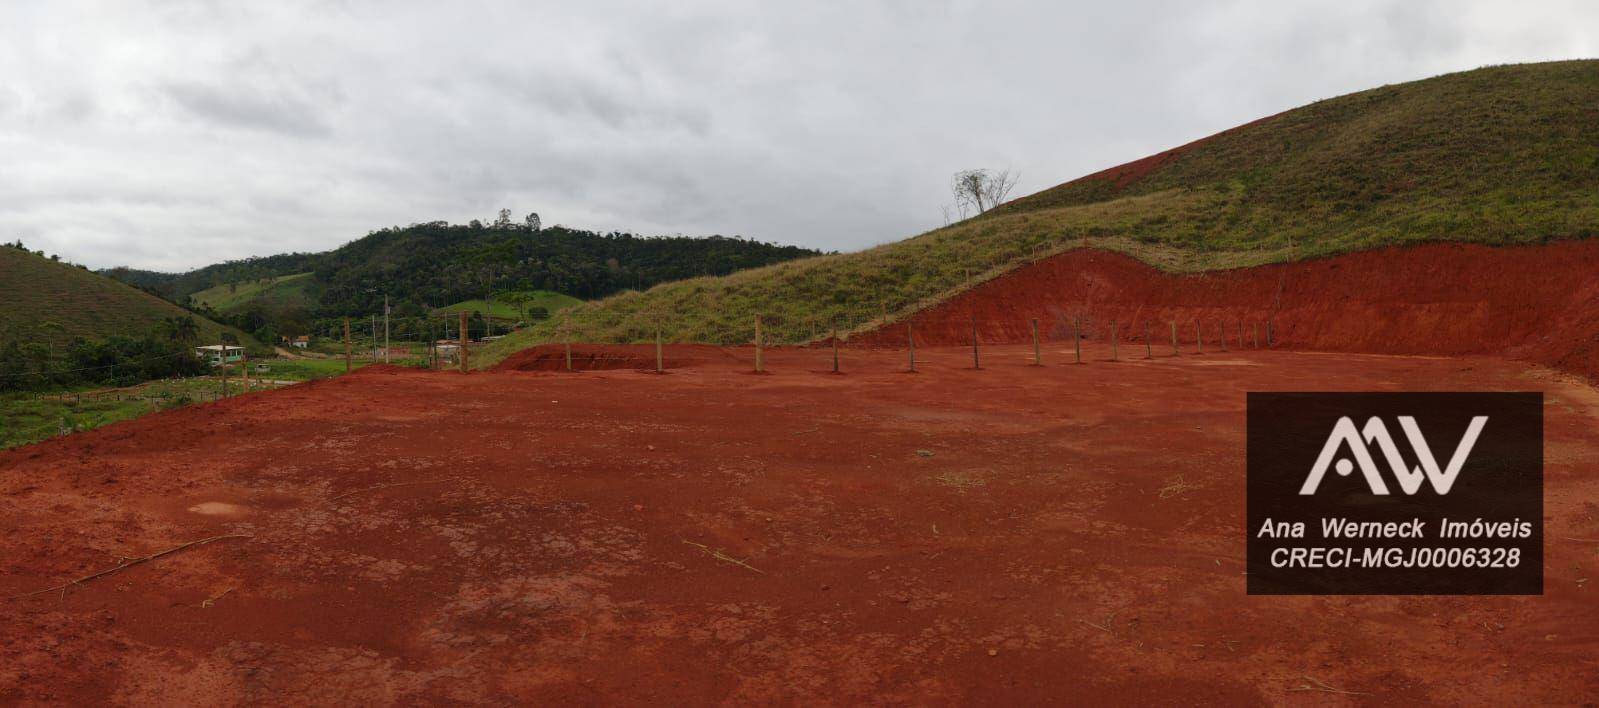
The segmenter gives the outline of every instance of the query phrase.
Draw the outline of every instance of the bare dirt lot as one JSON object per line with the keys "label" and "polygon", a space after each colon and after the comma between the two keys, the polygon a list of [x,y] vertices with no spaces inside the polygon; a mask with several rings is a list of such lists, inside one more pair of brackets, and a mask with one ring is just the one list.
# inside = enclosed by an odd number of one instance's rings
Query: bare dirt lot
{"label": "bare dirt lot", "polygon": [[[195,540],[233,534],[64,589],[0,602],[0,702],[273,703],[737,703],[752,702],[1357,704],[1364,703],[1583,703],[1599,692],[1599,394],[1571,378],[1505,360],[1246,351],[1142,360],[1142,346],[1112,364],[1100,345],[1077,367],[1057,342],[1041,367],[1028,366],[1030,347],[986,348],[980,372],[963,348],[921,350],[919,374],[902,373],[903,352],[848,352],[837,376],[824,349],[769,351],[770,375],[748,374],[748,349],[711,357],[694,348],[668,348],[672,371],[432,373],[386,368],[156,415],[0,455],[0,596],[27,594]],[[1545,390],[1547,555],[1544,597],[1247,597],[1244,584],[1244,392],[1250,390],[1402,390]]]}

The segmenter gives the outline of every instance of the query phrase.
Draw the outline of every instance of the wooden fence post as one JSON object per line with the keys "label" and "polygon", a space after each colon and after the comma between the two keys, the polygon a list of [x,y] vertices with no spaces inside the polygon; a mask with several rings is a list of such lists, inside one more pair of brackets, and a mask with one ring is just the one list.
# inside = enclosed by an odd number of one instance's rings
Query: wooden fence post
{"label": "wooden fence post", "polygon": [[242,382],[244,393],[250,393],[249,364],[248,356],[247,352],[241,355],[241,367],[243,378]]}
{"label": "wooden fence post", "polygon": [[760,314],[755,314],[755,321],[754,339],[755,351],[755,370],[758,374],[764,372],[762,332],[762,319]]}
{"label": "wooden fence post", "polygon": [[832,329],[831,339],[832,355],[832,373],[839,373],[839,361],[838,338],[837,329],[835,325]]}
{"label": "wooden fence post", "polygon": [[916,362],[914,336],[912,325],[907,322],[907,335],[909,358],[909,372],[916,372]]}
{"label": "wooden fence post", "polygon": [[573,371],[572,361],[571,334],[570,315],[564,315],[563,329],[565,368],[568,372]]}
{"label": "wooden fence post", "polygon": [[1203,354],[1202,329],[1200,322],[1200,320],[1196,319],[1196,344],[1198,354]]}
{"label": "wooden fence post", "polygon": [[467,347],[468,343],[467,312],[463,310],[459,314],[459,368],[462,373],[468,372],[468,354]]}
{"label": "wooden fence post", "polygon": [[971,318],[972,345],[973,355],[974,369],[980,369],[979,347],[978,340],[977,319],[974,313]]}
{"label": "wooden fence post", "polygon": [[1258,321],[1252,323],[1252,348],[1259,349],[1259,325]]}
{"label": "wooden fence post", "polygon": [[1034,352],[1034,360],[1033,365],[1037,366],[1041,364],[1041,353],[1037,317],[1030,320],[1032,340]]}
{"label": "wooden fence post", "polygon": [[663,350],[661,329],[657,325],[655,333],[655,347],[656,373],[660,374],[664,373]]}
{"label": "wooden fence post", "polygon": [[1227,342],[1225,331],[1224,320],[1219,320],[1219,333],[1220,349],[1224,352],[1228,351]]}
{"label": "wooden fence post", "polygon": [[1152,359],[1152,344],[1150,340],[1148,321],[1143,321],[1143,335],[1146,345],[1146,359]]}
{"label": "wooden fence post", "polygon": [[1075,364],[1082,364],[1081,345],[1081,336],[1080,317],[1074,319],[1073,325],[1074,343]]}
{"label": "wooden fence post", "polygon": [[1171,334],[1171,339],[1173,351],[1173,356],[1180,356],[1179,342],[1178,338],[1177,327],[1175,320],[1170,322]]}
{"label": "wooden fence post", "polygon": [[1111,323],[1111,330],[1110,335],[1112,350],[1112,360],[1116,362],[1119,358],[1118,348],[1119,330],[1117,321],[1113,319]]}
{"label": "wooden fence post", "polygon": [[350,321],[348,317],[344,317],[344,335],[345,353],[346,373],[348,374],[352,369],[352,355],[350,335]]}

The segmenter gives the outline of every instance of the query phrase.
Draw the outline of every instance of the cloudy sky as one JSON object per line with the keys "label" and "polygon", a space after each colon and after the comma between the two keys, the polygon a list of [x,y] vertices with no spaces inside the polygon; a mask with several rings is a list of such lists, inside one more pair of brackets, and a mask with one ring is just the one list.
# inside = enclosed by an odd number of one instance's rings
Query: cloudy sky
{"label": "cloudy sky", "polygon": [[96,267],[122,265],[178,271],[229,258],[334,248],[375,228],[421,221],[487,219],[501,207],[541,213],[545,223],[642,233],[728,234],[843,251],[895,240],[940,224],[951,172],[972,166],[1019,170],[1018,196],[1322,97],[1488,64],[1599,56],[1599,4],[1588,2],[1361,1],[1307,2],[689,2],[253,2],[6,0],[0,4],[0,238]]}

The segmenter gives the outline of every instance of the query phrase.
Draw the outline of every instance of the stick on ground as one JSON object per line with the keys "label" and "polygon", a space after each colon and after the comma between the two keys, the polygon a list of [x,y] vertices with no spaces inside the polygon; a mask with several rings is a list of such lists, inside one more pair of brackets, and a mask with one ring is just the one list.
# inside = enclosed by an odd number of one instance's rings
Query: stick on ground
{"label": "stick on ground", "polygon": [[1308,691],[1321,692],[1348,695],[1372,695],[1364,692],[1346,690],[1333,687],[1315,678],[1305,674],[1302,678],[1308,683],[1302,684],[1299,686],[1287,689],[1289,692]]}
{"label": "stick on ground", "polygon": [[744,561],[727,555],[719,549],[714,550],[703,544],[693,542],[683,539],[683,543],[700,548],[704,552],[717,560],[740,566],[745,568],[758,574],[765,574],[764,572],[749,565]]}
{"label": "stick on ground", "polygon": [[387,484],[361,489],[351,491],[329,498],[329,501],[335,501],[358,494],[390,488],[399,487],[441,483],[454,481],[458,481],[460,477],[453,477],[439,479],[411,482],[407,482]]}
{"label": "stick on ground", "polygon": [[188,542],[147,556],[135,558],[125,558],[115,567],[78,578],[63,584],[10,597],[8,600],[21,599],[59,590],[64,598],[66,590],[78,585],[119,572],[133,566],[145,563],[193,547],[207,544],[221,540],[235,538],[254,538],[250,534],[225,534]]}

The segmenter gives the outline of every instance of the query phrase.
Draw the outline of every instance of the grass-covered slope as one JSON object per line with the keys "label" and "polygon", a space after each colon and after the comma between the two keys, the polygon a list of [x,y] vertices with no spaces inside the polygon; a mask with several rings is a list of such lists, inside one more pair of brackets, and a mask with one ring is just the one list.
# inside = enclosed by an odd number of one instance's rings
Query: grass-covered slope
{"label": "grass-covered slope", "polygon": [[435,309],[433,314],[442,314],[462,312],[487,314],[500,319],[520,319],[523,313],[532,311],[536,308],[542,308],[545,313],[552,314],[564,309],[581,304],[581,300],[561,293],[541,290],[535,290],[522,293],[526,300],[513,302],[508,294],[503,294],[492,303],[492,314],[488,311],[489,303],[481,299],[468,300]]}
{"label": "grass-covered slope", "polygon": [[217,286],[195,293],[191,297],[195,306],[207,306],[220,313],[227,314],[255,304],[272,311],[279,311],[290,308],[310,309],[316,307],[317,301],[312,273],[301,273],[286,276],[272,277]]}
{"label": "grass-covered slope", "polygon": [[[0,247],[0,324],[0,341],[48,339],[55,343],[65,343],[76,337],[95,340],[114,335],[142,336],[150,333],[164,318],[191,314],[174,304],[118,281],[72,265],[61,263],[21,249]],[[255,347],[259,344],[243,333],[194,314],[203,342],[217,342],[223,330],[232,332],[242,342]]]}
{"label": "grass-covered slope", "polygon": [[574,329],[573,339],[606,340],[647,339],[659,324],[670,339],[722,342],[749,341],[752,316],[761,312],[775,341],[803,341],[837,319],[847,329],[942,299],[994,273],[1063,249],[1085,246],[1122,251],[1166,270],[1189,271],[1250,265],[1409,243],[1446,240],[1504,244],[1591,237],[1599,233],[1599,61],[1587,60],[1485,68],[1346,95],[1271,116],[1197,142],[1015,200],[974,219],[864,252],[807,259],[715,278],[690,279],[569,309],[570,322],[545,324],[496,344],[479,362],[488,364],[514,350],[557,336],[558,327]]}

